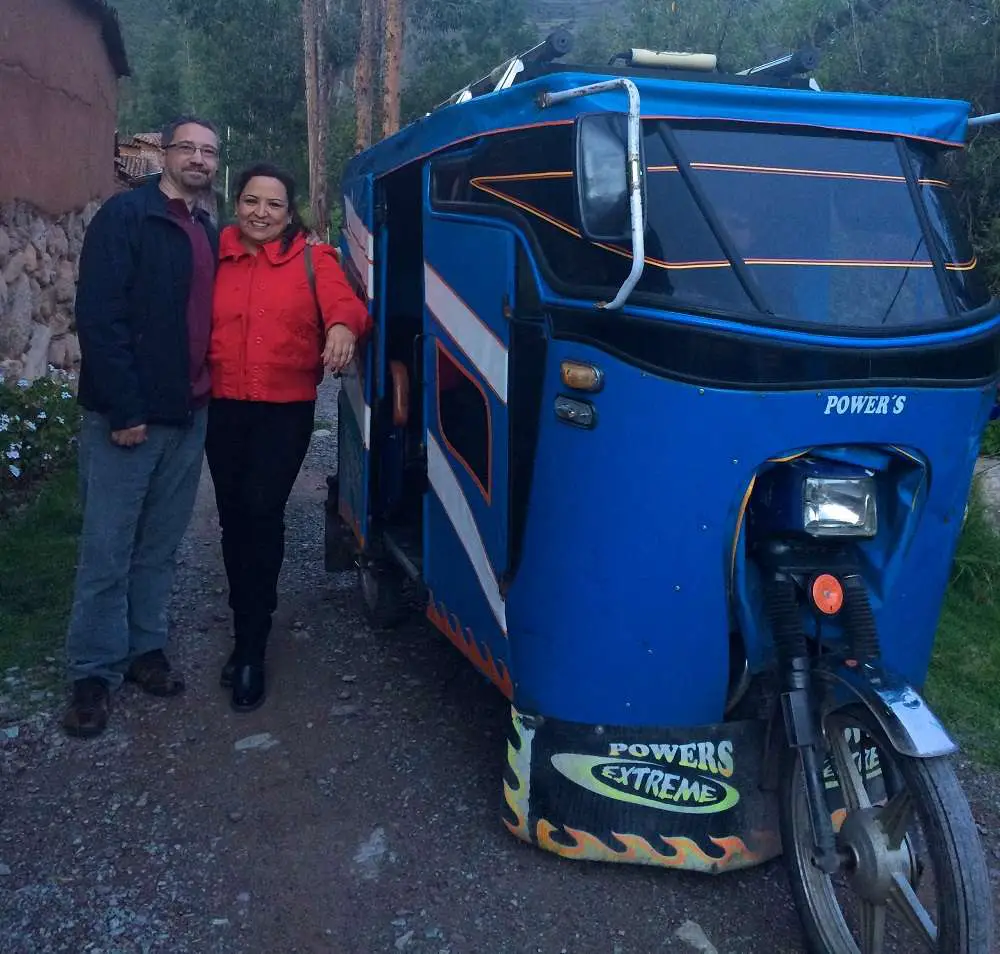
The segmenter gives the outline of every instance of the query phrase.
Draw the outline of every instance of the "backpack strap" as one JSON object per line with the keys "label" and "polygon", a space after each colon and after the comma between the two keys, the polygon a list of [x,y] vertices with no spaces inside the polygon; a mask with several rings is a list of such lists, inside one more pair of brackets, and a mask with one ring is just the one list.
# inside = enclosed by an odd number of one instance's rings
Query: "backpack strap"
{"label": "backpack strap", "polygon": [[315,306],[317,320],[320,327],[321,336],[325,338],[325,327],[316,287],[316,281],[312,255],[312,247],[307,243],[304,251],[306,272]]}

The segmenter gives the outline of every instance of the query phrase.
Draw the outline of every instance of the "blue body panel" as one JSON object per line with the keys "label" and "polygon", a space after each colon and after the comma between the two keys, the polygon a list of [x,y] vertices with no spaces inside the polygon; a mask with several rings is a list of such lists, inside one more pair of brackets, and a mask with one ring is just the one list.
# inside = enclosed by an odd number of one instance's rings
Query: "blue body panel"
{"label": "blue body panel", "polygon": [[[502,684],[509,667],[509,646],[498,581],[507,561],[509,472],[506,363],[509,335],[504,309],[513,296],[514,237],[508,229],[481,222],[471,224],[424,212],[425,279],[424,420],[427,428],[429,492],[424,498],[424,577],[439,613],[444,610],[453,618],[445,629],[454,642],[457,627],[467,648],[470,640],[481,657],[493,659]],[[488,474],[476,475],[442,426],[437,375],[439,359],[456,364],[487,409]],[[467,513],[472,522],[462,520]]]}
{"label": "blue body panel", "polygon": [[[899,415],[825,415],[828,392],[815,390],[778,393],[706,389],[650,375],[592,347],[553,341],[547,370],[541,430],[523,563],[507,598],[516,699],[521,709],[588,724],[695,725],[722,719],[728,678],[728,594],[732,553],[743,497],[755,472],[772,458],[819,445],[903,445],[925,455],[932,465],[928,494],[916,515],[918,530],[875,610],[886,663],[919,685],[924,679],[978,449],[978,436],[992,406],[992,390],[843,389],[836,394],[906,395],[905,409]],[[559,423],[550,409],[560,388],[557,365],[564,357],[594,363],[606,373],[605,389],[591,398],[599,419],[592,432]],[[747,634],[759,643],[750,649],[763,659],[760,634]]]}

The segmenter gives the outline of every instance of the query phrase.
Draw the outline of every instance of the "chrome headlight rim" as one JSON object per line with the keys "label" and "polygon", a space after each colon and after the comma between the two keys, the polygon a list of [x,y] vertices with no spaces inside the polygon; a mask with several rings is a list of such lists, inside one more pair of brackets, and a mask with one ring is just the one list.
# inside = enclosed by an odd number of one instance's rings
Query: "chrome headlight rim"
{"label": "chrome headlight rim", "polygon": [[867,473],[862,475],[829,475],[817,474],[806,476],[803,485],[803,529],[809,535],[816,538],[837,538],[870,539],[877,535],[878,521],[875,478],[873,474]]}

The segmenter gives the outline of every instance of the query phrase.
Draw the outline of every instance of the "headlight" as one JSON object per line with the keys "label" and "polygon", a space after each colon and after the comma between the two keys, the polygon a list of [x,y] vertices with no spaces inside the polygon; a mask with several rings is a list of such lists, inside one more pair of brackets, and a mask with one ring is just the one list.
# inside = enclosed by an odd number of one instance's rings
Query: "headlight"
{"label": "headlight", "polygon": [[872,477],[841,478],[806,477],[804,487],[804,505],[803,518],[805,531],[814,537],[874,537],[877,531],[876,486]]}

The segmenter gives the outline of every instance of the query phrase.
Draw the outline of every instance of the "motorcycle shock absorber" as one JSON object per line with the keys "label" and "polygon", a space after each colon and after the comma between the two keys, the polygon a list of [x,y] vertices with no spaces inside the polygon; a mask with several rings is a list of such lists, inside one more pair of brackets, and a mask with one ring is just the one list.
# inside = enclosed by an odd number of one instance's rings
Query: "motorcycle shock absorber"
{"label": "motorcycle shock absorber", "polygon": [[878,658],[880,654],[880,648],[877,630],[866,587],[861,576],[857,574],[850,574],[843,579],[844,601],[841,613],[841,617],[852,656],[860,661]]}
{"label": "motorcycle shock absorber", "polygon": [[827,873],[836,872],[840,864],[832,821],[825,794],[821,748],[822,738],[816,718],[811,679],[811,667],[795,582],[789,577],[778,572],[767,588],[766,609],[771,626],[779,663],[782,711],[789,744],[798,750],[801,758],[814,844],[814,864]]}

